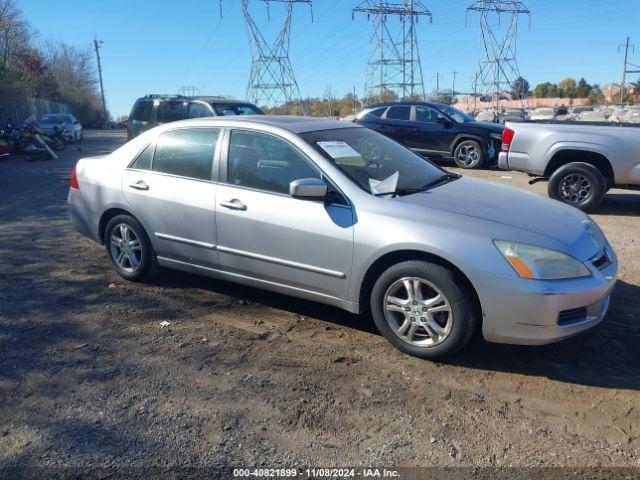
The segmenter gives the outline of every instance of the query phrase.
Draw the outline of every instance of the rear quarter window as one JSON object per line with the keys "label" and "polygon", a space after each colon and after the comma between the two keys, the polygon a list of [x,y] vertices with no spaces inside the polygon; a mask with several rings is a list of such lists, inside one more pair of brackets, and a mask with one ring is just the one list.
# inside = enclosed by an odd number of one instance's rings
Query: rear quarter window
{"label": "rear quarter window", "polygon": [[157,116],[157,121],[160,123],[167,123],[185,119],[186,115],[184,102],[168,101],[170,102],[161,102],[158,107]]}
{"label": "rear quarter window", "polygon": [[129,119],[136,121],[149,121],[153,107],[153,102],[149,101],[138,101],[135,105]]}

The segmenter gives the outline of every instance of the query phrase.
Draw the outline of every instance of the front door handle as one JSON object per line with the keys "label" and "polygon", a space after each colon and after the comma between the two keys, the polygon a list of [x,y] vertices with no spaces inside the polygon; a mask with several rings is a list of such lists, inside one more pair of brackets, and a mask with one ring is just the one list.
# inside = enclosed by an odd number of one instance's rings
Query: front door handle
{"label": "front door handle", "polygon": [[129,187],[134,189],[143,191],[147,191],[149,190],[149,186],[142,180],[139,181],[133,184],[130,184]]}
{"label": "front door handle", "polygon": [[220,206],[230,209],[243,211],[247,210],[247,206],[243,204],[243,203],[236,199],[232,199],[234,200],[220,202]]}

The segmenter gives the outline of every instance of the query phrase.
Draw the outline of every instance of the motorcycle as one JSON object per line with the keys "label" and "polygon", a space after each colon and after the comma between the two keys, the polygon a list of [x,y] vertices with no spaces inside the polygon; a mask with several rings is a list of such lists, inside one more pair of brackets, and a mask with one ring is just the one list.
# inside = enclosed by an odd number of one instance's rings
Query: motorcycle
{"label": "motorcycle", "polygon": [[[42,161],[47,160],[50,156],[53,160],[58,158],[56,154],[45,139],[41,135],[41,130],[32,124],[28,124],[23,128],[17,128],[9,119],[4,135],[0,136],[0,140],[7,144],[9,153],[22,153],[27,161]],[[55,145],[59,148],[59,143],[52,143]],[[54,137],[46,136],[50,139]]]}
{"label": "motorcycle", "polygon": [[31,136],[38,135],[49,147],[55,151],[61,151],[65,149],[67,145],[66,139],[64,137],[63,133],[66,126],[63,122],[62,127],[54,126],[53,129],[53,134],[48,134],[38,127],[37,123],[33,122],[24,126]]}

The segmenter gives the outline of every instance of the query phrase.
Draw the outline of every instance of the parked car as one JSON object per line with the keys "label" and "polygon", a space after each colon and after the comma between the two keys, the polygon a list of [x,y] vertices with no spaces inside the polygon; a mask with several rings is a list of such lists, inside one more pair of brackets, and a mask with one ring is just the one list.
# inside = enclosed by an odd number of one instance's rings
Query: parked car
{"label": "parked car", "polygon": [[528,115],[526,110],[522,109],[510,108],[505,110],[499,114],[499,122],[503,124],[510,121],[524,121],[528,119]]}
{"label": "parked car", "polygon": [[43,114],[37,122],[37,126],[48,135],[53,135],[56,133],[56,129],[61,130],[64,137],[67,142],[74,143],[83,140],[83,127],[73,114]]}
{"label": "parked car", "polygon": [[575,121],[580,113],[587,111],[593,111],[593,107],[589,106],[577,106],[575,107],[571,107],[568,114],[566,118],[567,121]]}
{"label": "parked car", "polygon": [[495,164],[500,147],[503,126],[497,124],[479,122],[468,115],[448,105],[434,102],[382,103],[369,107],[358,115],[356,122],[381,133],[403,144],[419,154],[431,157],[452,157],[458,166],[466,169],[479,168],[487,164]]}
{"label": "parked car", "polygon": [[554,120],[561,121],[565,121],[569,115],[569,109],[565,106],[555,107],[555,115]]}
{"label": "parked car", "polygon": [[498,120],[498,113],[496,110],[490,109],[484,109],[486,110],[482,110],[476,114],[475,119],[480,122],[497,122]]}
{"label": "parked car", "polygon": [[640,123],[640,107],[629,107],[625,112],[621,120],[622,123],[632,123],[636,124]]}
{"label": "parked car", "polygon": [[617,259],[599,227],[581,211],[528,193],[447,172],[383,135],[351,123],[310,118],[266,116],[239,118],[202,118],[167,124],[147,132],[107,156],[81,159],[72,172],[68,203],[73,224],[80,231],[104,246],[113,268],[125,279],[139,282],[153,275],[160,266],[187,271],[326,303],[356,313],[371,310],[378,329],[397,349],[426,359],[444,356],[463,348],[478,327],[488,341],[522,344],[543,344],[569,337],[598,324],[606,313],[617,272]]}
{"label": "parked car", "polygon": [[577,122],[606,122],[610,115],[607,115],[607,112],[603,109],[597,109],[599,110],[584,111],[579,114],[576,119]]}
{"label": "parked car", "polygon": [[263,111],[251,103],[218,97],[209,97],[205,96],[189,97],[178,95],[148,95],[137,100],[129,116],[127,127],[128,140],[158,125],[189,118],[197,118],[215,116],[264,115]]}
{"label": "parked car", "polygon": [[555,119],[556,112],[554,108],[536,108],[530,117],[530,120],[535,121],[550,121]]}
{"label": "parked car", "polygon": [[538,178],[532,181],[549,180],[548,194],[552,198],[586,211],[592,211],[599,205],[608,190],[613,187],[640,190],[640,176],[637,169],[640,164],[640,126],[621,126],[613,125],[508,123],[504,133],[502,151],[500,155],[499,166],[504,169],[522,171]]}

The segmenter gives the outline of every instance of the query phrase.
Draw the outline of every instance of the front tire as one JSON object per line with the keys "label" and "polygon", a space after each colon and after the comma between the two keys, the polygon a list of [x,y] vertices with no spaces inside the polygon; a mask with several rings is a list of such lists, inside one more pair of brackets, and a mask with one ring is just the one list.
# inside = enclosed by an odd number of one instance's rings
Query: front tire
{"label": "front tire", "polygon": [[575,162],[563,166],[554,172],[550,178],[548,186],[548,193],[549,197],[575,207],[583,211],[588,212],[592,211],[599,206],[602,201],[607,190],[607,182],[603,174],[594,166],[590,164]]}
{"label": "front tire", "polygon": [[105,230],[105,245],[109,259],[113,267],[119,275],[128,280],[138,282],[148,280],[157,274],[159,267],[156,255],[148,236],[141,224],[134,218],[128,215],[118,215],[109,221]]}
{"label": "front tire", "polygon": [[472,140],[465,140],[458,144],[454,151],[454,160],[457,166],[464,169],[478,169],[484,166],[486,159],[482,146],[479,142]]}
{"label": "front tire", "polygon": [[422,261],[406,261],[393,266],[386,270],[375,283],[371,296],[371,308],[374,320],[379,331],[390,343],[403,352],[420,358],[433,359],[451,356],[466,345],[474,332],[479,321],[472,294],[468,290],[455,276],[451,270],[433,263]]}

